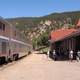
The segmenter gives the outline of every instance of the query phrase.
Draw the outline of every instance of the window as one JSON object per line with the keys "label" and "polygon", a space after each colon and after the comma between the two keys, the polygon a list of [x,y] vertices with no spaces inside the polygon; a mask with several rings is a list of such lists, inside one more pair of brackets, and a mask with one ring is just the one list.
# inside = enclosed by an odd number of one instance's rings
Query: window
{"label": "window", "polygon": [[3,24],[3,31],[5,31],[5,24]]}
{"label": "window", "polygon": [[2,23],[0,21],[0,30],[2,30]]}
{"label": "window", "polygon": [[5,30],[5,23],[4,25],[1,21],[0,24],[0,30],[6,31]]}
{"label": "window", "polygon": [[14,31],[14,36],[16,36],[16,31]]}

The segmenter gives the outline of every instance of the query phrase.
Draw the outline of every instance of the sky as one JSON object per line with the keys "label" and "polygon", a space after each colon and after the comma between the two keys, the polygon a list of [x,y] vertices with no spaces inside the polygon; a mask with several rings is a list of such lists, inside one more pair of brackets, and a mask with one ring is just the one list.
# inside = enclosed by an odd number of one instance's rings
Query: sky
{"label": "sky", "polygon": [[0,0],[0,16],[5,17],[3,18],[8,18],[23,17],[37,17],[46,15],[57,12],[62,13],[60,12],[73,11],[79,11],[80,9],[80,0]]}

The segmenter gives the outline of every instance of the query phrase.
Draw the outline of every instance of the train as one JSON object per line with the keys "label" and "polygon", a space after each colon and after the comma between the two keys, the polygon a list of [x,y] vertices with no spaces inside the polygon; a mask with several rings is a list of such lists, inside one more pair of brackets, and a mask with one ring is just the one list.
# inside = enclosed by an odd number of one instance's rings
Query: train
{"label": "train", "polygon": [[22,35],[20,31],[14,26],[6,20],[1,17],[0,20],[0,63],[8,62],[9,61],[13,61],[18,59],[29,54],[32,50],[32,45],[28,44],[28,43],[24,35]]}

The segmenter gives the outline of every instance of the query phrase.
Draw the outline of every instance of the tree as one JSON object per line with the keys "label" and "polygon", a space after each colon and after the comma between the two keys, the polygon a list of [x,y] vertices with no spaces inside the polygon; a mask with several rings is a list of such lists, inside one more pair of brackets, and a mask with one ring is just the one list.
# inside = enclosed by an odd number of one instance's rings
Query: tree
{"label": "tree", "polygon": [[44,32],[44,33],[40,35],[36,38],[33,38],[32,42],[34,50],[35,49],[36,49],[42,46],[48,46],[49,44],[48,39],[49,41],[49,32]]}

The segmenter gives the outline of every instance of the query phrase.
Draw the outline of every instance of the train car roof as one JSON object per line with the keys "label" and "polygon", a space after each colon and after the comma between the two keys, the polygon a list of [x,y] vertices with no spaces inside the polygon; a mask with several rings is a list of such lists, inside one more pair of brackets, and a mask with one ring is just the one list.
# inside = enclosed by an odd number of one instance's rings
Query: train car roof
{"label": "train car roof", "polygon": [[14,26],[2,17],[0,15],[0,21],[11,26],[11,27]]}

